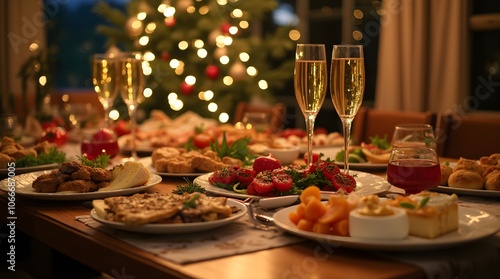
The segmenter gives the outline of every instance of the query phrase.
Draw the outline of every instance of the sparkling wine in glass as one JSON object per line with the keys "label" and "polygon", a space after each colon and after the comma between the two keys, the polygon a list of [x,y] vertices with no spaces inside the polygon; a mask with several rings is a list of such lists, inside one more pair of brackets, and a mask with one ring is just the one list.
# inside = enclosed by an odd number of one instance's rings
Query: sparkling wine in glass
{"label": "sparkling wine in glass", "polygon": [[439,160],[435,149],[426,147],[414,147],[395,147],[392,151],[387,170],[387,179],[390,184],[405,190],[405,194],[415,194],[425,190],[431,189],[440,185],[441,175]]}
{"label": "sparkling wine in glass", "polygon": [[136,142],[136,129],[137,121],[136,114],[138,105],[145,99],[143,94],[145,79],[143,69],[143,62],[144,62],[142,54],[137,52],[131,53],[120,55],[119,62],[119,72],[120,94],[127,106],[131,122],[131,137],[132,141],[131,156],[129,159],[133,160],[137,159]]}
{"label": "sparkling wine in glass", "polygon": [[345,157],[344,155],[344,172],[349,174],[349,146],[352,121],[357,113],[363,99],[365,84],[365,74],[363,48],[359,45],[334,45],[333,47],[331,68],[330,73],[330,85],[332,102],[342,122],[343,128]]}
{"label": "sparkling wine in glass", "polygon": [[105,128],[110,128],[110,123],[109,112],[118,93],[118,88],[119,84],[116,78],[119,78],[118,71],[118,62],[114,53],[110,53],[108,54],[94,54],[92,62],[92,70],[93,78],[92,78],[94,89],[98,96],[98,98],[104,109],[105,115],[104,114]]}
{"label": "sparkling wine in glass", "polygon": [[299,44],[296,46],[294,80],[295,95],[299,106],[305,118],[308,142],[307,149],[308,159],[308,163],[312,165],[312,141],[315,119],[325,99],[327,83],[327,74],[325,48],[324,44]]}

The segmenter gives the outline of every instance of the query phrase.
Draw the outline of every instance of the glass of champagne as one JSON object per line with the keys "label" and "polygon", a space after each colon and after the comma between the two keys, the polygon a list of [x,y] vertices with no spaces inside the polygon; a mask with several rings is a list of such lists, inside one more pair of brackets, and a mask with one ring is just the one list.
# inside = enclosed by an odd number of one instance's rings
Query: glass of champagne
{"label": "glass of champagne", "polygon": [[353,120],[358,111],[363,99],[365,84],[365,74],[363,49],[361,45],[333,45],[332,58],[330,77],[330,85],[332,102],[342,122],[343,128],[345,157],[344,155],[344,173],[349,174],[349,149],[351,126]]}
{"label": "glass of champagne", "polygon": [[118,63],[115,54],[111,53],[107,54],[94,54],[92,62],[92,72],[93,76],[92,80],[94,88],[103,107],[105,112],[104,117],[105,122],[104,127],[108,129],[111,125],[109,115],[110,110],[117,95],[119,85],[117,80],[118,76]]}
{"label": "glass of champagne", "polygon": [[312,164],[312,139],[314,128],[315,119],[325,99],[327,83],[326,57],[324,44],[298,44],[296,47],[294,77],[294,83],[295,95],[300,108],[305,118],[306,127],[308,142],[307,148],[308,164]]}
{"label": "glass of champagne", "polygon": [[132,139],[131,158],[128,160],[133,160],[137,159],[136,142],[136,126],[137,122],[136,115],[138,105],[143,101],[144,97],[143,93],[145,80],[143,69],[143,62],[144,62],[142,54],[137,52],[134,52],[125,54],[119,56],[119,72],[120,94],[127,106],[131,123],[131,141]]}

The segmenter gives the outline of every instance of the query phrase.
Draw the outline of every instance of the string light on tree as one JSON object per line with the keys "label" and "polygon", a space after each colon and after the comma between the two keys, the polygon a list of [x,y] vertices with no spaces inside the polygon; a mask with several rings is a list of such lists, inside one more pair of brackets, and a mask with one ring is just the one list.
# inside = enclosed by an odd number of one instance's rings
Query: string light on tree
{"label": "string light on tree", "polygon": [[[259,30],[250,28],[262,25],[253,23],[267,17],[279,5],[277,0],[148,0],[130,0],[127,8],[123,11],[111,8],[108,4],[100,1],[94,9],[115,26],[99,27],[98,32],[107,36],[112,44],[129,47],[121,51],[133,51],[150,52],[153,58],[149,61],[151,71],[146,84],[152,91],[151,96],[140,105],[145,110],[160,109],[166,112],[169,116],[174,117],[188,110],[192,110],[205,117],[211,117],[225,123],[234,112],[234,104],[239,101],[249,101],[255,93],[263,90],[259,82],[263,80],[267,82],[265,95],[259,97],[272,98],[274,92],[282,88],[293,79],[293,54],[296,42],[289,38],[290,31],[295,28],[288,26],[261,29],[262,36],[257,35]],[[168,105],[165,106],[165,95],[168,95]],[[120,23],[121,18],[127,19],[126,24]]]}

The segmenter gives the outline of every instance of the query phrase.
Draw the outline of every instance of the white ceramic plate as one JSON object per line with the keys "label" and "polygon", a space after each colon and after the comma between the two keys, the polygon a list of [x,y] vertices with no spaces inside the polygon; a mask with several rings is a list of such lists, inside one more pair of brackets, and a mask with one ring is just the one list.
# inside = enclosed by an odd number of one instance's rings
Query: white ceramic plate
{"label": "white ceramic plate", "polygon": [[[344,167],[344,162],[336,161],[335,160],[336,155],[342,150],[343,150],[343,147],[315,147],[317,148],[313,148],[314,152],[320,154],[318,153],[323,153],[324,157],[321,158],[323,159],[330,158],[330,160],[335,161],[335,165],[336,164],[340,167]],[[379,164],[381,163],[375,163],[367,162],[365,163],[350,163],[349,166],[350,169],[367,170],[385,170],[387,167],[387,163]]]}
{"label": "white ceramic plate", "polygon": [[[23,167],[15,168],[15,170],[11,172],[14,173],[17,175],[27,173],[44,170],[54,169],[58,167],[60,165],[57,163],[51,163],[53,164],[48,164],[36,166],[28,167]],[[6,176],[9,174],[9,170],[7,169],[0,169],[0,176]]]}
{"label": "white ceramic plate", "polygon": [[[456,188],[445,186],[437,186],[439,187],[433,189],[434,191],[452,194],[454,193],[458,195],[476,196],[487,197],[500,197],[500,191],[487,190],[483,189],[479,190],[473,189],[460,188]],[[451,162],[453,163],[449,163],[450,167],[454,168],[455,167],[457,163],[455,162]]]}
{"label": "white ceramic plate", "polygon": [[452,194],[453,193],[457,194],[458,195],[479,196],[486,197],[500,197],[500,191],[486,190],[482,189],[482,190],[469,189],[461,188],[454,188],[446,186],[437,186],[439,187],[433,189],[434,191]]}
{"label": "white ceramic plate", "polygon": [[153,166],[151,157],[145,157],[138,160],[152,173],[157,174],[162,176],[177,177],[194,177],[199,176],[204,174],[206,173],[175,173],[161,172],[157,172],[155,168]]}
{"label": "white ceramic plate", "polygon": [[[389,189],[391,186],[385,179],[379,176],[363,172],[355,171],[351,171],[350,174],[354,176],[356,180],[357,184],[355,192],[363,196],[365,195],[376,194],[383,192]],[[195,178],[193,182],[196,183],[205,188],[208,193],[224,196],[236,198],[245,198],[250,197],[258,200],[264,197],[238,193],[215,186],[210,183],[208,179],[212,173],[208,173]]]}
{"label": "white ceramic plate", "polygon": [[[66,201],[73,200],[88,200],[108,197],[113,196],[134,194],[145,190],[161,182],[162,178],[156,174],[152,174],[148,182],[143,186],[124,189],[105,191],[100,191],[84,193],[65,192],[47,193],[42,193],[36,192],[32,186],[32,182],[39,176],[43,174],[49,173],[52,171],[39,171],[15,176],[14,178],[16,186],[16,195],[35,199],[52,200],[62,200]],[[8,179],[0,180],[0,189],[7,192],[8,190]]]}
{"label": "white ceramic plate", "polygon": [[357,248],[371,250],[390,250],[397,251],[420,250],[429,250],[453,246],[481,239],[492,235],[496,233],[500,230],[500,223],[497,218],[483,211],[463,207],[459,207],[459,227],[458,231],[452,232],[434,239],[428,239],[410,236],[400,240],[389,240],[360,238],[336,236],[316,233],[300,230],[288,219],[289,213],[296,210],[297,206],[292,206],[283,209],[274,214],[274,220],[276,225],[293,234],[331,245],[336,245],[353,248]]}
{"label": "white ceramic plate", "polygon": [[167,234],[172,233],[186,233],[207,230],[219,227],[235,221],[247,213],[247,208],[241,203],[227,199],[227,205],[238,208],[238,212],[233,214],[227,218],[213,221],[189,223],[175,224],[148,224],[140,226],[127,226],[120,222],[109,221],[101,218],[98,216],[94,209],[91,209],[90,216],[97,221],[105,225],[116,229],[134,232],[149,233],[163,233]]}

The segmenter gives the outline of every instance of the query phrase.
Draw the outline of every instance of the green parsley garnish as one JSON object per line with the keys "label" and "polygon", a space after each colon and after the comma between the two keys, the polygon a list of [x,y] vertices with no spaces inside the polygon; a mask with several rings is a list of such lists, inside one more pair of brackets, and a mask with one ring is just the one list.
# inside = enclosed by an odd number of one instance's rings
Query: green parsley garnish
{"label": "green parsley garnish", "polygon": [[227,142],[225,133],[224,131],[221,144],[218,143],[218,139],[215,139],[215,141],[210,143],[210,146],[213,151],[216,152],[219,158],[229,157],[241,160],[244,165],[249,165],[256,155],[250,154],[250,149],[247,147],[250,142],[251,138],[247,137],[240,138],[229,145]]}
{"label": "green parsley garnish", "polygon": [[423,198],[420,202],[417,208],[414,204],[413,204],[409,202],[401,202],[400,205],[402,207],[410,209],[416,209],[423,208],[428,202],[430,198],[428,195],[427,197]]}
{"label": "green parsley garnish", "polygon": [[172,191],[172,193],[176,194],[181,195],[185,193],[189,193],[190,194],[196,192],[201,193],[205,193],[205,188],[204,188],[200,185],[197,183],[192,182],[188,179],[187,178],[185,179],[187,183],[186,185],[178,185],[175,190]]}
{"label": "green parsley garnish", "polygon": [[110,156],[106,154],[101,154],[96,158],[92,160],[91,160],[86,157],[77,155],[77,157],[82,164],[91,167],[100,168],[104,168],[108,167],[110,159]]}
{"label": "green parsley garnish", "polygon": [[192,208],[196,208],[196,201],[200,198],[200,194],[197,194],[195,195],[189,200],[183,203],[183,208],[185,209]]}
{"label": "green parsley garnish", "polygon": [[387,135],[384,135],[384,138],[382,138],[377,135],[373,136],[375,137],[370,137],[371,141],[371,144],[381,149],[386,150],[390,148],[391,146],[391,145],[387,140]]}
{"label": "green parsley garnish", "polygon": [[32,154],[19,158],[16,162],[16,167],[29,167],[43,165],[56,163],[60,164],[66,161],[66,154],[63,152],[58,150],[54,147],[50,147],[47,153],[41,153],[36,156]]}

